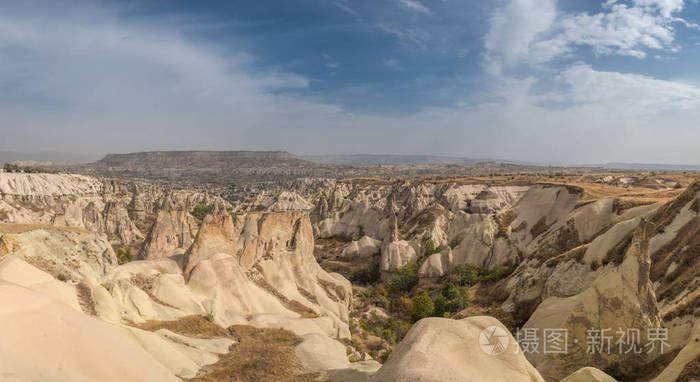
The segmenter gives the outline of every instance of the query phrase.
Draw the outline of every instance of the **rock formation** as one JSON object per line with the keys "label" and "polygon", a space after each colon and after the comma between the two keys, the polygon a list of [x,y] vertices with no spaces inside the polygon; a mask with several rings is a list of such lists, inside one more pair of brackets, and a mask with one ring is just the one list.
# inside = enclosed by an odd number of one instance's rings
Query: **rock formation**
{"label": "rock formation", "polygon": [[417,382],[478,380],[479,381],[499,380],[508,381],[544,381],[537,371],[525,358],[514,339],[499,321],[490,317],[479,316],[460,320],[454,320],[438,318],[425,318],[414,325],[386,363],[369,380],[373,382],[413,381]]}

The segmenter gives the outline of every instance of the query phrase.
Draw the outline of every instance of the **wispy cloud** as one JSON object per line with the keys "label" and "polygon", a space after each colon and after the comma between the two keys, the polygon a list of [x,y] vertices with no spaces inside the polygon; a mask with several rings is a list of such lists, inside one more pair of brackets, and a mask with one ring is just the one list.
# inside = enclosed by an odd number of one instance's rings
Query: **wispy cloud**
{"label": "wispy cloud", "polygon": [[341,68],[341,64],[334,59],[329,55],[324,53],[323,58],[326,66],[331,69],[333,70],[337,70]]}
{"label": "wispy cloud", "polygon": [[390,58],[383,61],[383,65],[388,68],[399,71],[404,69],[399,60],[394,58]]}
{"label": "wispy cloud", "polygon": [[358,12],[352,8],[349,5],[347,0],[335,0],[331,3],[338,8],[344,12],[353,16],[357,16]]}
{"label": "wispy cloud", "polygon": [[429,8],[428,8],[420,2],[416,0],[398,0],[399,5],[403,8],[407,10],[424,14],[431,14],[431,12]]}
{"label": "wispy cloud", "polygon": [[431,37],[429,33],[423,29],[411,27],[397,27],[384,24],[379,24],[377,27],[381,30],[397,38],[401,46],[409,50],[422,50],[426,49]]}

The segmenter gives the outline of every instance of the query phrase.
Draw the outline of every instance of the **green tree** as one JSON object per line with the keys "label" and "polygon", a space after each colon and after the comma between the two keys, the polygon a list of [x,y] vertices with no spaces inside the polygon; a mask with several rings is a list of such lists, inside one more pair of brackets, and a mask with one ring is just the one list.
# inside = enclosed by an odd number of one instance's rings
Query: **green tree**
{"label": "green tree", "polygon": [[198,203],[194,208],[192,212],[192,215],[196,218],[201,221],[212,211],[212,206],[207,205],[203,203]]}
{"label": "green tree", "polygon": [[450,313],[449,311],[447,299],[444,296],[440,295],[434,300],[434,316],[439,317],[444,317]]}
{"label": "green tree", "polygon": [[399,268],[393,276],[391,280],[391,290],[397,293],[404,292],[408,292],[414,288],[417,284],[419,280],[417,273],[417,264],[413,263],[408,264]]}
{"label": "green tree", "polygon": [[124,264],[131,261],[133,258],[133,256],[129,248],[123,249],[119,248],[116,253],[118,261],[118,264]]}
{"label": "green tree", "polygon": [[435,253],[439,253],[443,249],[442,246],[436,246],[433,240],[432,239],[428,239],[425,244],[424,255],[426,258],[431,255]]}
{"label": "green tree", "polygon": [[471,285],[475,284],[479,279],[479,273],[478,268],[471,264],[460,264],[453,267],[452,273],[450,278],[452,282],[460,286]]}
{"label": "green tree", "polygon": [[435,308],[433,300],[430,297],[427,292],[423,292],[413,297],[413,308],[411,313],[411,317],[414,322],[424,318],[432,316]]}

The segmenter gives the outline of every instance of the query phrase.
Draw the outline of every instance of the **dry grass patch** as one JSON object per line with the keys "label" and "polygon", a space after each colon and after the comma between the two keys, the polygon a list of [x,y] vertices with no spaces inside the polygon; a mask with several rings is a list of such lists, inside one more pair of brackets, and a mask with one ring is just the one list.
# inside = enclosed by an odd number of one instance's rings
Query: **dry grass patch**
{"label": "dry grass patch", "polygon": [[243,325],[235,325],[225,329],[201,316],[193,315],[181,318],[175,321],[151,321],[141,324],[134,324],[135,327],[150,331],[156,331],[160,329],[166,329],[186,337],[207,339],[224,337],[233,339],[235,343],[229,348],[229,353],[220,356],[220,360],[201,369],[199,376],[189,380],[203,382],[224,381],[247,382],[306,382],[313,381],[319,375],[307,373],[296,356],[295,348],[302,340],[292,332],[284,329],[259,328]]}
{"label": "dry grass patch", "polygon": [[282,329],[264,329],[241,325],[235,325],[228,328],[228,336],[238,342],[231,346],[229,353],[222,356],[218,362],[202,369],[202,375],[194,378],[189,381],[225,381],[248,382],[302,382],[313,381],[319,374],[307,374],[295,354],[295,347],[301,342],[300,338],[290,331]]}
{"label": "dry grass patch", "polygon": [[149,321],[145,323],[132,325],[138,328],[149,331],[156,331],[160,329],[166,329],[178,334],[188,337],[210,339],[208,338],[229,337],[229,331],[212,322],[203,316],[197,315],[191,315],[179,319],[175,321]]}

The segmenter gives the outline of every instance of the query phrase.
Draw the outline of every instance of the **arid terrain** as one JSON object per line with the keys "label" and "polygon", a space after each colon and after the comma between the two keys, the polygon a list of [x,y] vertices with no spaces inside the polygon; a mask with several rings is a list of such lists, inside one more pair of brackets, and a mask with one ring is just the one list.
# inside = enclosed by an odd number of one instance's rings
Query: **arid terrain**
{"label": "arid terrain", "polygon": [[109,156],[95,163],[65,167],[11,168],[0,176],[0,318],[8,330],[0,340],[3,361],[0,372],[10,380],[95,381],[521,381],[694,381],[700,378],[700,174],[693,172],[533,166],[510,164],[352,166],[309,162],[283,152],[159,152]]}

